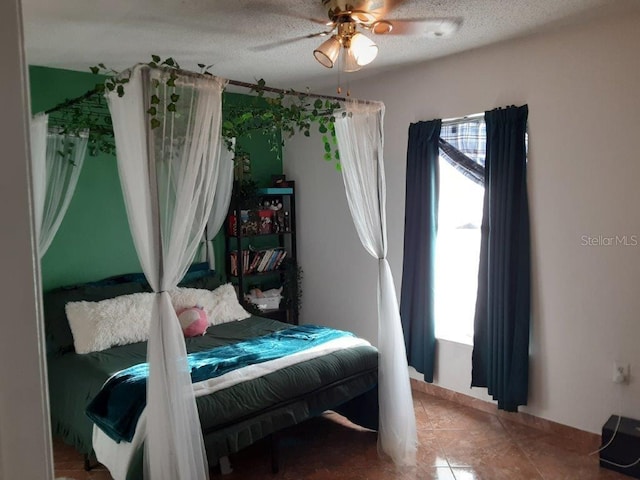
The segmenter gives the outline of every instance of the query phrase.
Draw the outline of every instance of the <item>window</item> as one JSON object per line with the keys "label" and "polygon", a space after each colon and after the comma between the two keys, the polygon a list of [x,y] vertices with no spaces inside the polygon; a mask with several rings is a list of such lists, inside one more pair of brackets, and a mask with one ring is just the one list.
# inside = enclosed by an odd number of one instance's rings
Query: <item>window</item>
{"label": "window", "polygon": [[435,317],[436,337],[471,345],[473,341],[473,328],[476,298],[484,191],[484,166],[486,139],[484,117],[480,117],[463,122],[443,122],[440,143],[440,180],[435,282]]}

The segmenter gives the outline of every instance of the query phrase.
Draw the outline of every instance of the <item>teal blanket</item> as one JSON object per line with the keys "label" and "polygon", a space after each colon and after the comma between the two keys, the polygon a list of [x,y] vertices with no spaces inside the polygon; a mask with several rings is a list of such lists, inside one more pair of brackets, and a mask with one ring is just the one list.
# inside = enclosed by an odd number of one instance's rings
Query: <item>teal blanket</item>
{"label": "teal blanket", "polygon": [[[252,339],[187,355],[193,384],[199,382],[220,376],[237,369],[290,355],[322,344],[334,339],[354,335],[350,333],[321,326],[307,325],[300,325]],[[148,373],[148,363],[142,363],[118,372],[107,381],[101,390],[88,405],[86,412],[90,419],[110,437],[117,442],[132,440],[139,417],[146,405],[146,388]]]}

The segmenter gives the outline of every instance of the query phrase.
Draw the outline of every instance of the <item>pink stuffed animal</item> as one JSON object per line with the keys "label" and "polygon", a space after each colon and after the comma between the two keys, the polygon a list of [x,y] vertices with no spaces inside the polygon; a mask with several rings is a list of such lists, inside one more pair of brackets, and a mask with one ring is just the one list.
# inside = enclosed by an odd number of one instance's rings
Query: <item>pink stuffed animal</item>
{"label": "pink stuffed animal", "polygon": [[206,313],[202,307],[198,306],[184,308],[177,312],[177,315],[185,337],[192,337],[204,335],[209,325]]}

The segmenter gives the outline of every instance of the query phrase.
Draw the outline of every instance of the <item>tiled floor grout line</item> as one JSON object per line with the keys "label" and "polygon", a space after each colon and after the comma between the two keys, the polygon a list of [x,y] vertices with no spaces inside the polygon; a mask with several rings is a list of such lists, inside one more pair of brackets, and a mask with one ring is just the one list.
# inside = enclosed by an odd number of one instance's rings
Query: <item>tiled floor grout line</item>
{"label": "tiled floor grout line", "polygon": [[[443,452],[449,471],[454,479],[457,480],[457,478],[446,453],[437,436],[437,434],[434,439],[438,447],[439,451]],[[423,399],[418,399],[418,400],[423,411],[427,416],[429,423],[431,427],[430,429],[432,432],[436,431],[433,424],[430,416],[427,409],[422,400]]]}
{"label": "tiled floor grout line", "polygon": [[509,437],[513,443],[523,455],[538,474],[542,480],[546,480],[545,476],[540,470],[529,454],[520,445],[520,443],[509,429],[505,426],[505,419],[500,418],[497,414],[496,417]]}

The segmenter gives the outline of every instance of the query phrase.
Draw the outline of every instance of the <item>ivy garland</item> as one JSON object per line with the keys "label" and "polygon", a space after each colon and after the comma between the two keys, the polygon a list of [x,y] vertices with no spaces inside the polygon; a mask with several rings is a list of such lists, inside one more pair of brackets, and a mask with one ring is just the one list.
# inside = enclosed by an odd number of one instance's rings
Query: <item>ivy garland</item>
{"label": "ivy garland", "polygon": [[[338,101],[314,99],[308,94],[292,90],[269,97],[265,81],[261,78],[251,90],[255,95],[252,102],[248,105],[226,107],[221,128],[226,147],[232,149],[233,139],[251,138],[252,134],[259,132],[266,135],[272,152],[280,152],[286,138],[290,138],[296,133],[302,133],[306,138],[310,136],[312,125],[316,123],[324,145],[324,159],[329,162],[334,162],[336,169],[340,170],[340,159],[335,131],[335,112],[341,106]],[[96,66],[89,67],[92,73],[107,76],[106,80],[96,85],[95,90],[99,93],[115,91],[121,98],[125,93],[124,85],[130,81],[130,72],[119,72],[100,63]],[[151,62],[145,63],[150,67],[167,69],[170,73],[164,84],[172,90],[166,110],[171,113],[176,112],[176,103],[180,98],[174,87],[180,68],[179,64],[171,57],[164,59],[157,55],[151,55]],[[153,79],[153,87],[147,112],[152,130],[162,124],[158,118],[161,113],[158,109],[160,102],[158,94],[159,80]],[[101,129],[90,137],[90,153],[95,155],[99,151],[111,153],[115,152],[115,145],[101,133]],[[64,120],[69,120],[69,129],[83,124],[82,128],[91,128],[95,120],[91,115],[77,112]],[[212,75],[209,70],[213,65],[198,64],[201,74]],[[236,145],[236,155],[240,156],[245,153],[240,146]]]}

